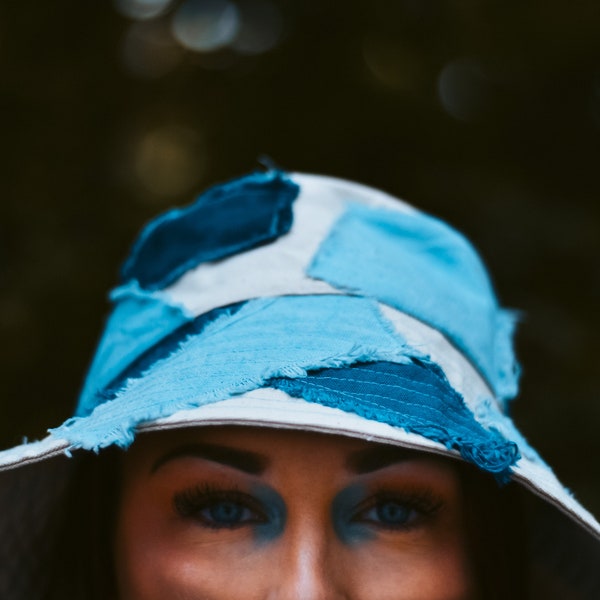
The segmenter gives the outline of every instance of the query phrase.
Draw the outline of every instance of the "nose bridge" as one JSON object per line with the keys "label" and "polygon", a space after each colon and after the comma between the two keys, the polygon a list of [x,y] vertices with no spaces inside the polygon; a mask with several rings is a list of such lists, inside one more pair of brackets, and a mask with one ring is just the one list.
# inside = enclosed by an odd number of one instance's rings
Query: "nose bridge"
{"label": "nose bridge", "polygon": [[286,533],[273,577],[273,586],[267,600],[350,600],[342,588],[342,582],[338,576],[339,570],[332,535],[328,535],[328,527],[323,523],[304,521],[290,527]]}

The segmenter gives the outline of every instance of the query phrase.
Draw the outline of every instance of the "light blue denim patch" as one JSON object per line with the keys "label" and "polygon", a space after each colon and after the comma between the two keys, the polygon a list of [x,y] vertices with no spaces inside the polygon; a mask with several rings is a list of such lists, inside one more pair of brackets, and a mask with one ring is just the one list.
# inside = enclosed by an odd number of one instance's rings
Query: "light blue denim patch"
{"label": "light blue denim patch", "polygon": [[122,371],[105,386],[99,390],[94,405],[115,398],[126,383],[127,379],[136,379],[143,376],[158,361],[166,358],[176,351],[185,340],[193,336],[202,334],[206,326],[225,315],[231,315],[245,305],[246,301],[227,306],[214,309],[190,320],[175,329],[137,357]]}
{"label": "light blue denim patch", "polygon": [[75,416],[84,416],[90,413],[97,403],[96,395],[138,357],[170,333],[192,318],[183,308],[168,303],[162,294],[149,292],[140,289],[135,282],[112,291],[111,298],[115,306],[107,321],[104,331],[82,390]]}
{"label": "light blue denim patch", "polygon": [[462,351],[467,355],[488,381],[500,399],[514,398],[518,388],[518,366],[512,350],[512,337],[516,315],[500,308],[484,267],[474,249],[464,237],[441,221],[422,213],[404,213],[350,204],[321,246],[308,271],[310,276],[323,280],[340,289],[368,295],[411,315],[443,332]]}
{"label": "light blue denim patch", "polygon": [[274,377],[297,377],[306,375],[307,370],[373,361],[408,362],[411,356],[423,357],[410,348],[383,317],[374,301],[359,297],[335,296],[294,296],[249,301],[235,313],[222,315],[204,328],[200,334],[188,337],[167,357],[154,363],[141,377],[127,380],[114,399],[107,400],[100,394],[95,399],[97,405],[89,416],[71,419],[52,433],[70,441],[74,447],[94,449],[114,444],[126,447],[132,442],[135,428],[139,423],[170,415],[179,410],[218,401],[264,386],[266,381]]}

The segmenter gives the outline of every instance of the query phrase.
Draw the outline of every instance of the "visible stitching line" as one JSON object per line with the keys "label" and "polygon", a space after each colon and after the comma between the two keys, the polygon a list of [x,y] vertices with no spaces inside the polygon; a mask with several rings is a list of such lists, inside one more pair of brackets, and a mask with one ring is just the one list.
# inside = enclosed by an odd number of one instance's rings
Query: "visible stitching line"
{"label": "visible stitching line", "polygon": [[[352,393],[335,390],[310,382],[307,386],[330,392],[334,392],[350,398],[356,403],[361,404],[366,403],[373,407],[381,409],[389,413],[396,414],[392,409],[372,400],[352,395]],[[411,418],[423,424],[432,425],[427,421],[426,421],[421,417],[411,415]],[[460,427],[467,428],[471,433],[471,430],[461,423],[462,419],[458,420],[453,420],[451,421]],[[448,414],[435,408],[430,408],[433,412],[438,413],[448,418]],[[388,398],[387,396],[372,394],[373,397]],[[406,404],[412,404],[415,406],[420,406],[420,405],[408,402]],[[441,427],[445,430],[447,428]]]}
{"label": "visible stitching line", "polygon": [[[396,384],[376,382],[377,387],[388,387],[395,389],[413,392],[416,394],[429,398],[439,398],[440,394],[445,391],[430,384],[423,382],[418,382],[418,384],[438,391],[438,394],[429,394],[411,387],[411,388]],[[343,378],[320,375],[319,379],[323,380],[340,381],[348,382],[348,378]],[[365,383],[370,384],[371,382],[360,381],[359,383]],[[451,396],[446,391],[443,396]]]}
{"label": "visible stitching line", "polygon": [[[387,376],[395,378],[399,378],[403,379],[403,377],[396,373],[386,371],[382,372],[375,369],[369,369],[368,366],[369,365],[360,367],[352,366],[352,370],[361,372],[370,373],[383,373]],[[445,382],[433,372],[428,369],[423,369],[428,373],[435,377],[440,381],[440,386]],[[438,389],[436,385],[430,383],[424,382],[418,382],[422,385]]]}

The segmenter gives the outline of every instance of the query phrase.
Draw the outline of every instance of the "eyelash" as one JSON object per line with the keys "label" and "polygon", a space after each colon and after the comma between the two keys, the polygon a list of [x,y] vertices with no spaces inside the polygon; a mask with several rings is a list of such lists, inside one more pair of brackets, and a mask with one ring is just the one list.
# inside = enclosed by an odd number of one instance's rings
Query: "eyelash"
{"label": "eyelash", "polygon": [[[205,527],[213,529],[234,529],[251,524],[265,523],[267,519],[263,509],[258,501],[253,497],[235,488],[227,489],[216,488],[209,484],[202,484],[176,493],[173,499],[173,506],[176,513],[184,519],[195,520]],[[214,511],[228,503],[235,513],[217,515]]]}
{"label": "eyelash", "polygon": [[[443,506],[443,499],[430,490],[420,490],[396,492],[384,489],[377,491],[358,506],[351,521],[357,523],[367,523],[380,529],[396,531],[401,530],[407,531],[418,527],[436,515]],[[382,512],[387,505],[389,510],[393,506],[395,511],[386,515]]]}

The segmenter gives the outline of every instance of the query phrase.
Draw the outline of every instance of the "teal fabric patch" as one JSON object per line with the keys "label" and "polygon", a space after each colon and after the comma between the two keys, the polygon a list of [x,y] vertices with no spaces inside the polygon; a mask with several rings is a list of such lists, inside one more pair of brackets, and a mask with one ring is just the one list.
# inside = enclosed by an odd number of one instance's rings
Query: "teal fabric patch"
{"label": "teal fabric patch", "polygon": [[193,318],[183,308],[167,303],[163,294],[147,292],[139,288],[135,282],[112,291],[111,298],[115,306],[106,324],[105,329],[83,387],[76,412],[76,416],[86,416],[96,407],[98,394],[129,365],[146,351],[170,333]]}
{"label": "teal fabric patch", "polygon": [[484,470],[493,473],[502,481],[509,481],[511,467],[520,456],[515,443],[506,441],[495,428],[486,429],[477,421],[460,396],[450,385],[441,369],[436,365],[415,360],[406,364],[378,362],[312,371],[304,377],[292,378],[278,378],[270,381],[269,385],[296,397],[357,414],[368,419],[399,427],[440,443],[450,449],[459,451],[463,458]]}
{"label": "teal fabric patch", "polygon": [[421,213],[404,213],[350,204],[320,248],[308,271],[309,275],[327,282],[337,288],[374,297],[429,324],[445,333],[456,346],[467,355],[488,381],[499,398],[508,399],[517,394],[519,369],[512,351],[512,336],[515,323],[515,315],[499,307],[484,267],[474,249],[464,237],[441,221]]}
{"label": "teal fabric patch", "polygon": [[105,401],[102,396],[96,396],[96,407],[88,417],[71,419],[52,433],[70,441],[74,447],[96,449],[113,444],[127,447],[133,440],[135,428],[139,423],[169,415],[178,410],[221,400],[261,387],[272,377],[304,377],[308,370],[374,361],[406,362],[419,353],[409,348],[383,317],[374,301],[358,297],[333,295],[286,297],[250,301],[235,313],[223,315],[205,327],[201,334],[189,337],[168,357],[154,363],[142,377],[128,380],[114,399]]}

